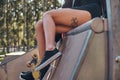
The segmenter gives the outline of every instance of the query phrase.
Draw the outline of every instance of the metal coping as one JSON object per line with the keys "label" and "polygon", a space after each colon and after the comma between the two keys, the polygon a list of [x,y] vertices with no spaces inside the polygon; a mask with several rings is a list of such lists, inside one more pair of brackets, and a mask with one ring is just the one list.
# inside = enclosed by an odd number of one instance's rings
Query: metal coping
{"label": "metal coping", "polygon": [[79,66],[79,64],[81,64],[84,58],[86,49],[89,42],[90,38],[92,34],[92,30],[89,30],[86,38],[84,42],[84,44],[81,51],[76,64],[75,65],[71,75],[70,80],[74,80],[75,76]]}

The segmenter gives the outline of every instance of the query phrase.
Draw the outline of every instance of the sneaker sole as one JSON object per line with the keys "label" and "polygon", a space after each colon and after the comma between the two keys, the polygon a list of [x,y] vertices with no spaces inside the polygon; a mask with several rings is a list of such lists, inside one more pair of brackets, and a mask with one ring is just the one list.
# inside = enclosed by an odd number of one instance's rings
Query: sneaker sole
{"label": "sneaker sole", "polygon": [[26,80],[24,79],[23,79],[20,75],[19,78],[21,80]]}
{"label": "sneaker sole", "polygon": [[25,80],[27,79],[23,79],[21,76],[21,75],[25,74],[21,72],[19,78],[21,80]]}

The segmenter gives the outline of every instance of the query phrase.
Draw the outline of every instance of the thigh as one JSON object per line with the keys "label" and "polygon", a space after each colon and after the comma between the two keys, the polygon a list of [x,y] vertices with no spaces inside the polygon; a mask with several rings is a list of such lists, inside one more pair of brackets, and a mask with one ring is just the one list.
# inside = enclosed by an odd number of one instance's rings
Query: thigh
{"label": "thigh", "polygon": [[73,9],[66,8],[62,9],[54,10],[50,11],[50,14],[54,20],[55,24],[59,24],[64,25],[71,27],[77,27],[77,26],[82,24],[86,22],[91,19],[91,14],[87,11],[83,10],[79,10]]}
{"label": "thigh", "polygon": [[56,33],[65,33],[71,30],[72,30],[72,28],[68,26],[62,25],[56,25]]}

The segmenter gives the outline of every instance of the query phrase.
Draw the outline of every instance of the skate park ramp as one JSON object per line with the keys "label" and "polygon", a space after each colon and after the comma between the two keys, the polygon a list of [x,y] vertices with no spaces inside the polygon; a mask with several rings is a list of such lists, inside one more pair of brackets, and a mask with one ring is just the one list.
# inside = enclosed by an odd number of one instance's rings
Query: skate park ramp
{"label": "skate park ramp", "polygon": [[[108,80],[106,79],[107,67],[107,31],[105,23],[106,23],[103,19],[99,18],[97,18],[92,20],[91,20],[84,24],[74,29],[67,33],[66,37],[64,38],[60,44],[59,48],[62,53],[61,60],[60,58],[59,63],[56,68],[56,69],[50,79],[47,80]],[[31,55],[32,56],[35,53],[39,54],[37,49],[33,49],[28,52],[22,55],[11,60],[10,61],[10,57],[8,61],[7,62],[7,58],[0,66],[0,80],[19,80],[19,74],[20,72],[29,70],[30,69],[26,67],[26,62],[32,59]]]}
{"label": "skate park ramp", "polygon": [[62,56],[58,65],[53,75],[50,80],[107,80],[106,76],[107,68],[107,34],[107,30],[106,21],[102,20],[98,18],[95,19],[90,21],[82,25],[76,29],[71,30],[73,31],[68,32],[66,37],[67,38],[63,39],[61,48]]}
{"label": "skate park ramp", "polygon": [[38,50],[36,49],[32,49],[30,50],[24,54],[22,55],[10,55],[5,58],[0,65],[0,80],[20,80],[19,77],[19,73],[23,71],[28,71],[29,69],[26,65],[27,61],[31,60],[32,59],[32,55],[35,54],[39,53],[38,52]]}

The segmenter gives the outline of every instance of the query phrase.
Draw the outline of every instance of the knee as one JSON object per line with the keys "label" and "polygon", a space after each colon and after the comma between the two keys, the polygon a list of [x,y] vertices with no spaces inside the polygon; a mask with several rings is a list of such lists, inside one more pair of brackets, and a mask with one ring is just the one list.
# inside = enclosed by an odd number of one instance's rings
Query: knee
{"label": "knee", "polygon": [[52,16],[52,15],[55,10],[49,10],[51,11],[47,11],[43,14],[43,18],[45,18],[47,16]]}
{"label": "knee", "polygon": [[36,23],[35,27],[35,31],[34,38],[37,39],[38,38],[38,34],[44,33],[43,28],[43,24],[42,20],[40,20]]}
{"label": "knee", "polygon": [[43,25],[43,24],[42,20],[40,20],[36,23],[35,28],[36,31],[40,29]]}

